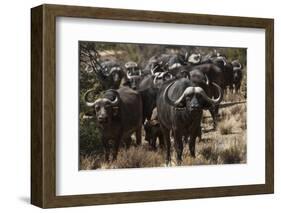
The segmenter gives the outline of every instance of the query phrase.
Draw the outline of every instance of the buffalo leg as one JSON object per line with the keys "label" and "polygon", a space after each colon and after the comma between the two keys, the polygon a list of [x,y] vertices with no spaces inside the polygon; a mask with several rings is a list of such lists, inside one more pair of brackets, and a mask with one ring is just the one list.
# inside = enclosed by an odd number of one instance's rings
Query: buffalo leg
{"label": "buffalo leg", "polygon": [[169,129],[166,128],[161,125],[161,129],[163,134],[164,141],[166,146],[166,165],[170,165],[169,164],[171,161],[171,152],[170,154],[171,150],[170,150],[171,148],[170,133]]}
{"label": "buffalo leg", "polygon": [[141,141],[142,143],[141,138],[142,140],[141,133],[141,128],[142,130],[141,125],[136,131],[136,143],[138,146],[141,145]]}
{"label": "buffalo leg", "polygon": [[177,154],[177,161],[178,165],[181,165],[182,161],[183,146],[182,135],[181,135],[176,131],[175,130],[174,138],[175,142],[175,146]]}
{"label": "buffalo leg", "polygon": [[131,136],[128,137],[124,139],[126,149],[129,149],[130,145],[131,147],[132,140]]}
{"label": "buffalo leg", "polygon": [[105,157],[105,161],[108,162],[109,160],[110,149],[109,146],[108,141],[104,138],[102,138],[103,146]]}
{"label": "buffalo leg", "polygon": [[236,94],[239,93],[241,85],[241,83],[236,83],[235,86],[235,92]]}
{"label": "buffalo leg", "polygon": [[161,149],[164,149],[165,147],[164,140],[162,132],[158,135],[159,145]]}
{"label": "buffalo leg", "polygon": [[229,87],[229,92],[233,94],[234,89],[232,84],[230,84]]}
{"label": "buffalo leg", "polygon": [[189,147],[190,153],[193,158],[195,157],[195,147],[196,137],[198,136],[192,135],[190,136]]}
{"label": "buffalo leg", "polygon": [[215,108],[213,107],[212,106],[209,110],[210,113],[213,121],[213,128],[216,129],[217,123],[216,118],[217,120],[216,111],[215,113]]}
{"label": "buffalo leg", "polygon": [[202,139],[202,130],[201,125],[200,125],[197,132],[197,136],[199,139],[200,142]]}
{"label": "buffalo leg", "polygon": [[114,141],[113,154],[113,160],[114,162],[117,158],[118,153],[121,139],[121,137],[120,137]]}
{"label": "buffalo leg", "polygon": [[151,140],[151,146],[154,151],[156,151],[156,143],[157,137],[154,135]]}

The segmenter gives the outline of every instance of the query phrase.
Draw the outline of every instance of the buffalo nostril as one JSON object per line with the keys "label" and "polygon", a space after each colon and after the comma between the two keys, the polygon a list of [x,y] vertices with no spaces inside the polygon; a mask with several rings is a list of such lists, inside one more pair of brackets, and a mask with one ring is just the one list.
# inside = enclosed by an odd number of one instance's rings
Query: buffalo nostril
{"label": "buffalo nostril", "polygon": [[199,110],[200,108],[200,106],[198,105],[191,105],[191,110]]}
{"label": "buffalo nostril", "polygon": [[98,119],[98,121],[103,122],[107,120],[107,117],[101,116],[99,116]]}

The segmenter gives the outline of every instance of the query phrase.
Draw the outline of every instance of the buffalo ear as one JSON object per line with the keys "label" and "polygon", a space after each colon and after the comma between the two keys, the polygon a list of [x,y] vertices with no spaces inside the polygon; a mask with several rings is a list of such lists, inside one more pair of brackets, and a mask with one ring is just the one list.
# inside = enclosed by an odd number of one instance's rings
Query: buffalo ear
{"label": "buffalo ear", "polygon": [[116,106],[112,108],[113,110],[113,116],[117,116],[119,111],[119,108],[120,107]]}

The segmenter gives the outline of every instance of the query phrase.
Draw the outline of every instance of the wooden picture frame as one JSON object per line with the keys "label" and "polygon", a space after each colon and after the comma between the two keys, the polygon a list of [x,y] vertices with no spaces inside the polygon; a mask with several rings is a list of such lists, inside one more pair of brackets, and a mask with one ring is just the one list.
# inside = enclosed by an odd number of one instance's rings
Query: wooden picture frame
{"label": "wooden picture frame", "polygon": [[[163,12],[117,9],[54,5],[42,5],[31,9],[31,115],[31,204],[44,208],[91,205],[140,202],[172,200],[196,198],[261,194],[274,193],[274,74],[274,19],[206,15]],[[56,78],[56,70],[55,66],[56,62],[56,17],[92,18],[101,19],[154,22],[218,26],[257,28],[265,29],[266,39],[266,104],[266,138],[265,136],[266,145],[265,154],[266,152],[265,184],[200,188],[163,190],[97,194],[58,196],[56,194]]]}

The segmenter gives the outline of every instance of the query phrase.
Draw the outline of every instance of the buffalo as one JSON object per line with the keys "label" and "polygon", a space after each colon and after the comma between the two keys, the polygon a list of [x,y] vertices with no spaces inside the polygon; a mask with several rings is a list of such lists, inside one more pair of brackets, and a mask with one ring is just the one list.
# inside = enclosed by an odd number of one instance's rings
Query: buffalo
{"label": "buffalo", "polygon": [[127,86],[135,90],[138,88],[139,83],[142,79],[143,78],[143,74],[141,69],[138,65],[138,64],[132,61],[130,61],[125,64],[126,74],[126,80],[124,84],[122,85]]}
{"label": "buffalo", "polygon": [[[222,70],[217,66],[216,65],[207,63],[208,64],[202,64],[191,67],[187,74],[189,79],[196,85],[202,87],[209,97],[218,97],[219,95],[217,88],[212,82],[213,82],[217,85],[219,85],[221,89],[222,88],[224,84],[224,76]],[[218,104],[212,105],[209,109],[210,112],[213,119],[213,125],[215,129],[217,124],[217,119],[219,107],[219,102]],[[223,97],[223,93],[224,92],[220,91],[220,96]]]}
{"label": "buffalo", "polygon": [[161,130],[160,125],[158,118],[157,112],[157,108],[154,108],[152,115],[150,120],[146,120],[145,125],[144,123],[145,137],[145,141],[146,139],[149,143],[150,147],[154,150],[156,150],[156,144],[157,138],[160,146],[163,150],[164,146],[164,142],[163,135]]}
{"label": "buffalo", "polygon": [[160,89],[157,99],[157,103],[158,117],[163,135],[166,147],[166,162],[168,165],[171,160],[170,149],[171,151],[170,133],[170,129],[174,137],[174,143],[177,154],[177,161],[180,165],[182,160],[183,144],[183,137],[189,138],[189,148],[191,156],[195,158],[195,141],[199,131],[198,129],[201,128],[201,124],[202,114],[203,109],[212,105],[218,104],[222,98],[222,89],[216,83],[212,82],[213,85],[217,88],[219,96],[215,99],[211,99],[201,87],[194,86],[193,82],[187,79],[182,78],[178,80],[173,80],[165,82]]}
{"label": "buffalo", "polygon": [[113,60],[107,60],[100,63],[96,64],[95,70],[97,77],[101,84],[104,89],[118,89],[122,80],[124,76],[124,72],[120,64]]}
{"label": "buffalo", "polygon": [[226,92],[226,90],[228,86],[231,92],[233,89],[233,83],[234,79],[233,70],[233,65],[227,61],[226,57],[220,56],[219,56],[212,59],[212,63],[213,63],[219,67],[221,68],[223,75],[223,80],[222,87]]}
{"label": "buffalo", "polygon": [[[138,145],[141,144],[141,139],[142,117],[143,117],[142,110],[142,99],[139,93],[127,87],[123,87],[116,90],[111,89],[106,91],[105,92],[102,97],[93,102],[89,101],[89,94],[94,90],[89,90],[85,93],[84,98],[86,105],[93,108],[99,129],[101,134],[101,138],[104,149],[105,155],[105,160],[108,161],[110,156],[110,145],[109,141],[113,141],[113,160],[116,160],[119,148],[121,141],[124,142],[127,148],[129,147],[131,141],[131,137],[132,133],[136,132],[136,142]],[[132,112],[134,113],[127,113]]]}
{"label": "buffalo", "polygon": [[233,67],[233,81],[235,88],[235,92],[238,93],[240,89],[243,76],[242,75],[242,70],[243,68],[241,64],[238,60],[234,60],[232,63]]}

